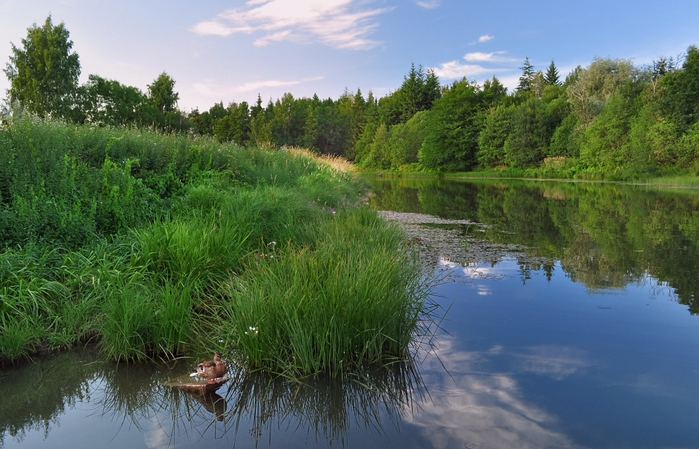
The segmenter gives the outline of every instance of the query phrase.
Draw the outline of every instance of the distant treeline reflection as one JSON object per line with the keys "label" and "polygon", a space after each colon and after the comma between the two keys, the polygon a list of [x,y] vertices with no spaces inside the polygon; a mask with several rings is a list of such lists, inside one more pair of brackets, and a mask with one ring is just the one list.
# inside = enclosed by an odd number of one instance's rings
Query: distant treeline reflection
{"label": "distant treeline reflection", "polygon": [[470,181],[429,178],[370,178],[377,195],[370,200],[376,209],[425,213],[452,219],[465,219],[488,225],[480,235],[498,243],[516,244],[534,248],[539,255],[559,260],[563,269],[570,278],[592,289],[622,288],[630,283],[643,282],[650,275],[673,289],[680,303],[687,305],[692,314],[699,314],[699,192],[692,190],[666,190],[655,188],[606,184],[488,180]]}

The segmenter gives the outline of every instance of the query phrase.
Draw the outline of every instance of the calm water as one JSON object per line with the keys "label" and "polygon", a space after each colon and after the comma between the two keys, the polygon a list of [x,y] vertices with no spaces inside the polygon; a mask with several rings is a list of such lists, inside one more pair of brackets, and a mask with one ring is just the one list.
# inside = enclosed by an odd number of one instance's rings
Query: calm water
{"label": "calm water", "polygon": [[71,352],[30,365],[0,372],[0,447],[105,447],[122,448],[254,447],[539,448],[547,447],[670,448],[699,448],[699,191],[668,191],[637,187],[593,184],[447,181],[434,179],[401,180],[371,179],[376,195],[370,199],[376,209],[421,213],[479,224],[437,225],[461,236],[454,244],[472,248],[487,241],[501,250],[441,260],[438,269],[449,277],[433,293],[447,312],[431,351],[419,350],[415,364],[394,367],[391,371],[365,372],[359,381],[313,382],[302,386],[263,377],[236,376],[214,396],[197,397],[162,386],[167,379],[188,371],[193,362],[169,365],[119,366],[97,362],[89,353]]}

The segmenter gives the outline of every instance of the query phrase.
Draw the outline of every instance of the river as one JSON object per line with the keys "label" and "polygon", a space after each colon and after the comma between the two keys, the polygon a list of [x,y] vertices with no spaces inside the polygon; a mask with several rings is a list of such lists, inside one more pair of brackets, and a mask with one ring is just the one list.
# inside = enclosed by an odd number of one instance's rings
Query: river
{"label": "river", "polygon": [[190,370],[193,360],[167,364],[117,365],[99,361],[91,351],[71,351],[0,372],[0,447],[143,448],[358,447],[411,448],[691,448],[699,445],[699,191],[610,184],[371,177],[370,205],[405,226],[415,247],[440,279],[433,292],[433,339],[424,338],[414,345],[415,361],[381,370],[369,369],[340,381],[310,380],[302,385],[266,376],[237,374],[213,396],[191,395],[162,385],[169,379]]}

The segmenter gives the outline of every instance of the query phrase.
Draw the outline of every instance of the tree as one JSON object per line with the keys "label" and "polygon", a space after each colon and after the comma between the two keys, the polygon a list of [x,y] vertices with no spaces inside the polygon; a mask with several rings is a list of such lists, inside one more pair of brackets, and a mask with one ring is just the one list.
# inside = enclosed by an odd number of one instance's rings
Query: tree
{"label": "tree", "polygon": [[307,98],[295,99],[291,93],[285,93],[282,97],[274,103],[270,114],[270,124],[272,143],[282,146],[286,145],[291,146],[303,146],[304,143],[306,119],[308,115],[312,100]]}
{"label": "tree", "polygon": [[693,124],[699,121],[699,48],[691,45],[687,51],[687,55],[681,69],[667,74],[662,78],[662,84],[665,89],[665,95],[661,103],[665,114],[671,118],[678,126],[680,132],[684,132]]}
{"label": "tree", "polygon": [[478,147],[478,117],[483,105],[482,93],[477,86],[463,78],[447,88],[431,110],[427,120],[425,138],[418,154],[419,161],[425,168],[438,168],[444,170],[465,170],[470,168],[475,164]]}
{"label": "tree", "polygon": [[227,116],[229,111],[224,107],[222,102],[214,104],[209,110],[199,113],[198,109],[193,110],[188,116],[189,121],[190,121],[195,132],[201,135],[209,135],[213,136],[218,121]]}
{"label": "tree", "polygon": [[175,82],[166,72],[162,72],[152,84],[148,85],[148,93],[149,103],[164,115],[169,112],[173,112],[176,108],[179,99],[179,95],[174,89]]}
{"label": "tree", "polygon": [[494,106],[498,104],[507,97],[507,89],[495,76],[490,80],[486,80],[483,85],[481,90],[480,95],[484,102],[485,106]]}
{"label": "tree", "polygon": [[638,72],[629,60],[619,59],[609,59],[595,58],[587,69],[578,69],[566,79],[568,98],[573,107],[573,112],[577,115],[579,123],[584,127],[589,126],[592,121],[603,109],[606,101],[619,92],[624,85],[637,79]]}
{"label": "tree", "polygon": [[581,162],[589,167],[596,167],[613,170],[631,164],[635,158],[633,154],[626,145],[629,139],[629,133],[632,119],[635,113],[633,99],[628,95],[619,93],[612,96],[608,101],[604,109],[590,126],[585,130],[580,143],[580,156]]}
{"label": "tree", "polygon": [[384,153],[386,158],[390,161],[391,168],[398,169],[403,165],[418,162],[417,155],[424,139],[428,117],[431,111],[419,111],[406,123],[393,126],[389,131],[389,136]]}
{"label": "tree", "polygon": [[227,110],[228,114],[216,121],[215,124],[214,135],[219,142],[232,141],[241,146],[246,145],[250,138],[250,114],[248,102],[243,101],[239,104],[233,102],[229,105]]}
{"label": "tree", "polygon": [[531,89],[533,80],[535,75],[534,67],[530,62],[528,57],[526,57],[523,66],[519,68],[522,70],[522,74],[519,79],[519,83],[517,89],[518,92],[527,92]]}
{"label": "tree", "polygon": [[306,122],[306,145],[318,150],[323,154],[331,154],[343,156],[348,152],[351,144],[351,125],[350,116],[343,113],[335,102],[329,98],[321,102],[316,95],[314,97],[314,103],[309,112]]}
{"label": "tree", "polygon": [[555,65],[554,61],[552,60],[544,76],[544,80],[547,85],[559,85],[561,84],[558,70]]}
{"label": "tree", "polygon": [[146,101],[146,97],[138,88],[124,85],[114,80],[109,80],[96,75],[90,75],[87,84],[80,87],[82,120],[89,123],[112,126],[138,123],[141,118],[141,110]]}
{"label": "tree", "polygon": [[380,99],[379,103],[381,112],[381,121],[390,126],[400,123],[405,123],[418,112],[431,109],[435,101],[441,97],[441,89],[438,78],[433,70],[428,70],[426,74],[421,65],[416,69],[413,63],[411,68],[407,76],[406,75],[400,88],[394,92]]}
{"label": "tree", "polygon": [[479,164],[486,167],[496,167],[505,163],[505,153],[504,146],[507,139],[512,130],[515,106],[500,105],[489,110],[485,116],[484,124],[478,138],[479,149],[477,155]]}
{"label": "tree", "polygon": [[504,160],[511,166],[520,168],[538,164],[544,157],[551,136],[547,133],[545,109],[543,103],[535,97],[530,97],[527,101],[514,107],[511,118],[510,132],[504,143]]}
{"label": "tree", "polygon": [[72,109],[80,72],[79,54],[71,51],[73,43],[69,38],[70,34],[63,23],[54,26],[49,15],[43,26],[38,28],[35,23],[28,31],[27,38],[22,40],[22,49],[12,44],[12,55],[4,71],[10,83],[7,93],[10,104],[17,102],[30,112],[42,117],[68,118]]}

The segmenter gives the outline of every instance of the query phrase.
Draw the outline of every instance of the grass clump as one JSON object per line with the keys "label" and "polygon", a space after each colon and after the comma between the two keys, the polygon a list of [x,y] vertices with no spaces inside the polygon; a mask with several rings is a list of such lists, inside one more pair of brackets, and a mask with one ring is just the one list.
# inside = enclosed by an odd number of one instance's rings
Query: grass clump
{"label": "grass clump", "polygon": [[419,320],[426,293],[416,261],[401,247],[402,235],[396,228],[388,227],[371,210],[353,209],[337,214],[334,220],[321,224],[318,241],[312,246],[289,246],[277,251],[273,244],[269,251],[250,261],[248,269],[229,284],[223,300],[210,311],[214,321],[200,323],[200,327],[209,328],[252,367],[276,371],[292,377],[323,372],[339,375],[348,370],[356,370],[364,364],[375,363],[383,364],[405,357]]}

